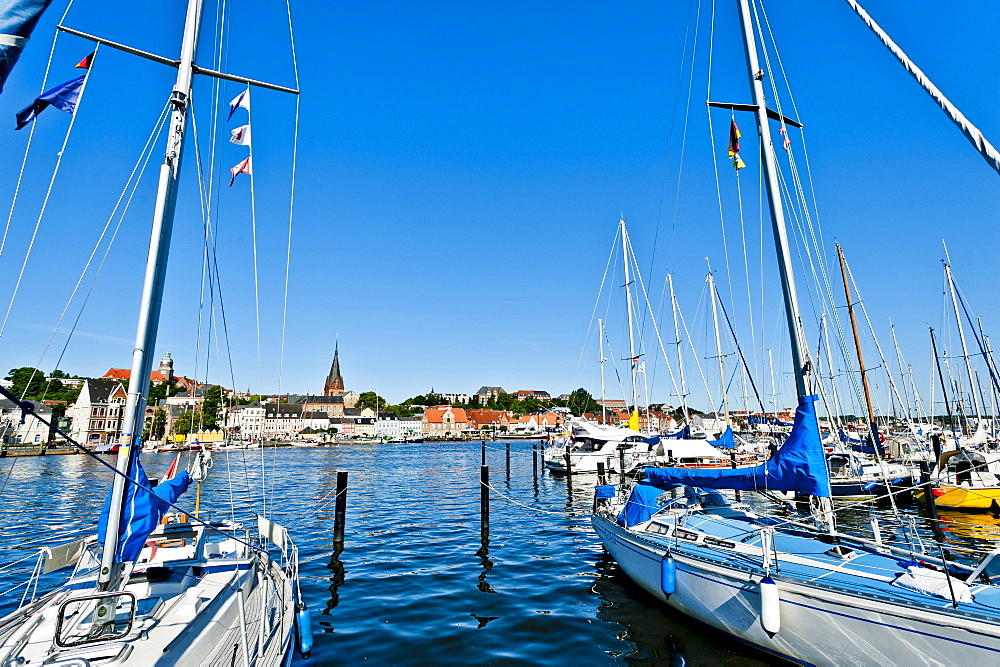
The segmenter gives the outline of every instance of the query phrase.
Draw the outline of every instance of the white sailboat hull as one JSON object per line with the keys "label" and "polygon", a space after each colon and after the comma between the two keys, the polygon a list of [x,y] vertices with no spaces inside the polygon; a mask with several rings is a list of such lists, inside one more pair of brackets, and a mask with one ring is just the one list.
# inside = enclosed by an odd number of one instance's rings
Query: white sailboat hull
{"label": "white sailboat hull", "polygon": [[[603,516],[595,515],[592,521],[606,548],[625,573],[652,595],[681,612],[760,649],[800,664],[959,665],[993,665],[1000,661],[1000,625],[962,619],[963,628],[951,626],[944,615],[881,600],[876,596],[863,597],[781,580],[780,574],[772,574],[780,589],[780,631],[770,637],[761,624],[760,577],[676,552],[672,553],[676,566],[675,592],[668,597],[661,588],[661,562],[666,552],[664,547],[622,528]],[[951,605],[942,599],[942,610]]]}

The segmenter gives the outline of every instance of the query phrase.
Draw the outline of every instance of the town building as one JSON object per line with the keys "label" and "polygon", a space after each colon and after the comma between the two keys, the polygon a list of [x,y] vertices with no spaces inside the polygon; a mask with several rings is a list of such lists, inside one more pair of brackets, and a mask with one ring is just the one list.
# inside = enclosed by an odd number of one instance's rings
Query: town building
{"label": "town building", "polygon": [[444,402],[451,404],[457,403],[468,404],[470,400],[470,396],[465,393],[448,393],[446,394],[438,394]]}
{"label": "town building", "polygon": [[324,385],[324,396],[332,397],[333,396],[342,396],[344,393],[344,383],[340,368],[339,355],[339,342],[335,344],[335,351],[331,368]]}
{"label": "town building", "polygon": [[[197,385],[196,381],[183,376],[175,376],[174,371],[174,363],[168,351],[161,360],[158,369],[150,372],[150,382],[155,386],[167,383],[172,386],[187,389],[194,389]],[[101,378],[122,382],[130,380],[132,370],[124,368],[111,368]]]}
{"label": "town building", "polygon": [[492,397],[493,400],[498,397],[501,393],[506,393],[500,386],[482,386],[472,397],[481,405],[486,405]]}
{"label": "town building", "polygon": [[559,416],[552,412],[548,411],[540,413],[522,416],[511,420],[508,429],[515,433],[540,433],[554,430],[559,422]]}
{"label": "town building", "polygon": [[527,398],[532,398],[545,401],[550,401],[551,397],[549,393],[545,391],[531,390],[519,390],[512,393],[511,396],[518,400],[523,400]]}
{"label": "town building", "polygon": [[478,430],[503,431],[507,431],[511,421],[514,417],[512,411],[502,410],[474,409],[469,409],[465,411],[468,417],[471,428]]}
{"label": "town building", "polygon": [[87,379],[77,400],[70,411],[72,418],[71,436],[76,442],[90,446],[116,444],[121,433],[123,412],[127,397],[123,384],[116,379]]}
{"label": "town building", "polygon": [[[21,423],[22,413],[20,407],[9,399],[0,399],[0,441],[4,444],[24,444],[37,445],[49,442],[49,428],[40,421],[31,417],[27,418]],[[50,423],[52,419],[52,405],[36,404],[35,411],[38,415]],[[56,436],[62,441],[62,436]]]}
{"label": "town building", "polygon": [[443,405],[425,409],[422,422],[423,435],[429,438],[446,439],[459,438],[470,426],[468,418],[464,409]]}

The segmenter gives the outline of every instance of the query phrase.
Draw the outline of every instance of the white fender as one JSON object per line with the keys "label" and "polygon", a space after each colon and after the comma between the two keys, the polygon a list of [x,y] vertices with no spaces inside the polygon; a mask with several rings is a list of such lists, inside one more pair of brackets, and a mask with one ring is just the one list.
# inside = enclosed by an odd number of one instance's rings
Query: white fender
{"label": "white fender", "polygon": [[768,574],[759,582],[760,606],[760,619],[762,628],[772,637],[780,631],[780,593],[778,585],[773,581]]}

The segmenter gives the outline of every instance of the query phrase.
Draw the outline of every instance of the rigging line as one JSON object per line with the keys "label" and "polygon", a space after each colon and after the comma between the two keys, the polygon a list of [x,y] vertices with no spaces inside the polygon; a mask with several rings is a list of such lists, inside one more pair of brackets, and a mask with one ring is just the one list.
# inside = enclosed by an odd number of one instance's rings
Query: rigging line
{"label": "rigging line", "polygon": [[762,398],[756,387],[754,380],[742,351],[742,349],[738,342],[737,336],[728,313],[716,288],[716,294],[731,336],[735,345],[741,361],[754,393],[761,407],[762,412],[766,412]]}
{"label": "rigging line", "polygon": [[593,325],[596,318],[596,314],[598,309],[611,266],[612,261],[616,254],[618,239],[618,228],[616,227],[615,235],[599,288],[598,293],[587,330],[584,343],[580,353],[577,366],[578,370],[582,366],[583,360],[590,334],[593,329]]}
{"label": "rigging line", "polygon": [[[652,323],[659,347],[660,352],[663,356],[663,360],[668,370],[675,392],[680,393],[669,358],[666,352],[662,337],[655,318],[652,315],[652,310],[647,291],[640,272],[636,272],[642,294],[646,305],[647,312],[650,312],[650,322]],[[633,263],[636,263],[634,253],[634,249],[630,247],[630,253]],[[647,399],[647,409],[649,405],[648,385],[646,389]],[[644,346],[640,338],[641,351],[645,354]]]}
{"label": "rigging line", "polygon": [[[41,208],[38,215],[25,257],[15,284],[7,310],[0,328],[0,338],[3,335],[21,283],[37,237],[38,231],[48,204],[61,164],[79,109],[83,102],[85,92],[92,70],[88,69],[81,87],[77,103],[73,110],[46,192]],[[99,44],[95,48],[95,54],[99,48]]]}
{"label": "rigging line", "polygon": [[[694,73],[694,55],[697,49],[697,42],[700,29],[701,3],[699,2],[697,11],[695,15],[695,25],[692,49],[692,57],[688,85],[687,98],[685,106],[684,119],[677,178],[677,184],[675,189],[670,238],[668,244],[667,268],[671,267],[673,244],[676,228],[680,197],[681,185],[683,174],[683,167],[685,159],[688,132],[687,130],[689,122]],[[688,23],[690,22],[690,13]]]}
{"label": "rigging line", "polygon": [[[193,101],[189,110],[192,124],[193,142],[195,149],[195,160],[197,176],[200,209],[202,214],[203,240],[202,260],[198,314],[196,332],[196,348],[194,372],[195,385],[193,389],[193,398],[197,399],[201,356],[201,339],[203,324],[206,274],[208,270],[208,227],[209,223],[207,210],[206,193],[203,168],[197,130],[195,109],[194,109]],[[204,425],[204,411],[192,410],[192,417],[198,413],[198,430],[202,432]],[[208,370],[206,361],[206,381]]]}
{"label": "rigging line", "polygon": [[[693,345],[691,357],[692,357],[698,370],[708,397],[709,405],[716,405],[704,372],[697,354],[693,354]],[[686,320],[683,315],[683,311],[678,306],[678,315],[682,326],[684,330],[685,338],[689,341],[693,341]],[[701,307],[705,299],[705,292],[707,289],[707,284],[703,284],[702,293],[699,299],[699,307],[695,315],[695,319],[697,320]]]}
{"label": "rigging line", "polygon": [[[41,368],[44,358],[66,315],[101,245],[114,218],[118,215],[118,220],[93,279],[56,363],[55,368],[59,367],[85,307],[117,236],[152,154],[152,147],[163,128],[170,107],[169,100],[165,105],[151,132],[101,233],[86,263],[46,344],[28,384],[34,377],[34,373]],[[124,199],[125,204],[119,217],[118,212]],[[49,390],[46,383],[45,393]]]}
{"label": "rigging line", "polygon": [[[647,277],[651,280],[658,241],[669,168],[674,146],[674,131],[677,123],[678,109],[680,97],[675,89],[675,94],[669,131],[667,153],[664,163],[654,237],[648,275]],[[688,39],[691,27],[691,16],[694,5],[694,0],[690,0],[681,57],[678,69],[678,84],[683,74],[687,60]],[[671,230],[671,237],[668,246],[668,266],[673,236],[673,230]],[[692,54],[691,68],[693,78],[694,60],[694,54]],[[690,87],[689,85],[688,100],[688,109],[690,102]],[[698,0],[698,10],[699,16],[701,0]],[[696,50],[696,41],[692,48]]]}
{"label": "rigging line", "polygon": [[[0,245],[0,257],[2,257],[17,201],[33,137],[37,123],[32,122],[25,148],[14,192]],[[57,30],[54,35],[39,92],[41,96],[46,89],[57,42],[61,32]],[[75,0],[70,0],[60,20],[58,25],[62,25]]]}
{"label": "rigging line", "polygon": [[[284,287],[281,335],[279,361],[278,388],[279,397],[282,387],[286,333],[291,247],[292,239],[298,143],[299,127],[299,117],[300,99],[296,94],[295,109],[295,117],[293,137],[288,233],[286,252],[285,278]],[[296,90],[300,90],[299,76],[290,5],[290,0],[286,0],[286,10],[294,77]]]}

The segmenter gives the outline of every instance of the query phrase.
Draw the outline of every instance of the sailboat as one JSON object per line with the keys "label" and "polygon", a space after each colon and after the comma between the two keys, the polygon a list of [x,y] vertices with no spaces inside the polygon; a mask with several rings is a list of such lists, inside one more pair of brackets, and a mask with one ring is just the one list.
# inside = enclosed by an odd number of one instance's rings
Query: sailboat
{"label": "sailboat", "polygon": [[[771,459],[758,467],[732,470],[647,468],[644,479],[630,485],[596,486],[592,526],[621,569],[654,597],[681,612],[773,655],[802,664],[993,664],[1000,654],[1000,551],[992,552],[976,567],[961,565],[927,553],[923,547],[902,548],[876,539],[870,540],[837,531],[831,498],[831,488],[812,391],[812,364],[807,357],[768,118],[781,115],[767,109],[749,0],[737,0],[754,104],[737,106],[755,113],[798,398],[792,432]],[[718,489],[761,492],[773,497],[777,491],[808,495],[812,521],[762,515],[725,497]]]}
{"label": "sailboat", "polygon": [[[6,665],[173,664],[280,665],[291,661],[295,643],[305,656],[312,647],[308,611],[303,604],[298,584],[298,551],[284,527],[260,515],[252,526],[230,520],[207,522],[199,516],[201,482],[209,466],[206,452],[199,452],[192,468],[154,486],[143,471],[140,454],[147,386],[135,380],[129,389],[117,457],[112,485],[96,536],[44,549],[20,608],[0,620],[0,663]],[[179,60],[171,61],[59,26],[61,30],[176,67],[166,151],[161,165],[130,377],[149,378],[152,368],[194,73],[203,73],[248,84],[282,88],[197,67],[195,63],[203,0],[188,0]],[[36,593],[42,576],[71,567],[69,580],[47,592]],[[194,513],[177,506],[179,496],[194,482],[199,486]],[[17,401],[26,417],[34,415],[34,406],[1,388],[5,397]]]}

